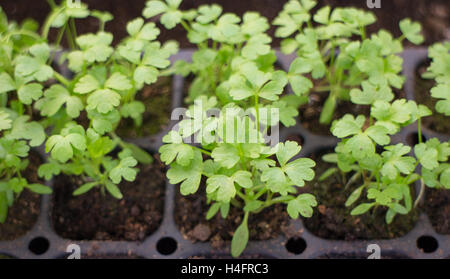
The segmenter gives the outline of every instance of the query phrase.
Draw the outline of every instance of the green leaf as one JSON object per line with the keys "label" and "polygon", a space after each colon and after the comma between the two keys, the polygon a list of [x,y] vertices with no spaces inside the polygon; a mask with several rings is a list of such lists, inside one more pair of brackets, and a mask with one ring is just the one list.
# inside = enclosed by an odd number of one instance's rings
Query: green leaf
{"label": "green leaf", "polygon": [[190,146],[183,143],[180,135],[176,131],[172,131],[164,137],[163,140],[164,143],[168,143],[161,146],[159,150],[161,156],[161,160],[168,165],[172,163],[176,159],[177,164],[184,166],[188,166],[194,158],[194,149]]}
{"label": "green leaf", "polygon": [[335,95],[330,95],[326,100],[324,104],[322,112],[321,111],[319,122],[322,124],[329,124],[331,121],[333,117],[334,112],[336,107],[337,102],[336,97],[333,96]]}
{"label": "green leaf", "polygon": [[385,145],[389,144],[390,140],[390,138],[387,134],[388,132],[387,128],[380,126],[372,126],[368,128],[367,128],[365,132],[368,136],[378,144],[381,145]]}
{"label": "green leaf", "polygon": [[414,146],[414,152],[420,163],[424,168],[431,170],[438,167],[439,166],[438,159],[438,152],[436,149],[428,147],[425,143],[420,143]]}
{"label": "green leaf", "polygon": [[364,116],[360,115],[356,118],[355,119],[353,115],[347,114],[343,117],[343,118],[334,122],[331,129],[333,135],[339,138],[343,138],[360,133],[365,120]]}
{"label": "green leaf", "polygon": [[437,111],[446,115],[446,116],[450,116],[450,80],[448,83],[444,84],[439,84],[435,87],[431,89],[431,94],[433,98],[441,99],[436,102],[436,111]]}
{"label": "green leaf", "polygon": [[71,96],[67,89],[62,86],[58,84],[54,84],[48,89],[44,93],[44,98],[40,100],[37,106],[40,110],[42,115],[47,116],[52,116],[56,114],[60,110],[63,105],[66,105],[66,111],[69,116],[73,118],[77,118],[80,114],[84,107],[81,99],[75,96]]}
{"label": "green leaf", "polygon": [[313,207],[317,206],[317,202],[314,196],[310,194],[306,193],[307,194],[302,194],[298,196],[294,199],[288,202],[287,211],[290,217],[294,219],[298,218],[299,214],[303,216],[303,217],[310,218],[313,214]]}
{"label": "green leaf", "polygon": [[222,143],[221,143],[213,150],[211,156],[214,160],[216,162],[222,166],[229,169],[233,167],[240,159],[240,157],[237,150],[232,144]]}
{"label": "green leaf", "polygon": [[307,94],[309,91],[313,86],[313,84],[311,80],[303,76],[299,75],[288,75],[289,83],[291,85],[292,89],[297,96],[301,96]]}
{"label": "green leaf", "polygon": [[153,157],[147,152],[141,148],[134,144],[130,143],[124,143],[124,147],[131,150],[132,154],[133,159],[134,158],[141,164],[147,165],[152,163],[153,161]]}
{"label": "green leaf", "polygon": [[217,201],[222,202],[228,203],[236,194],[236,188],[235,188],[233,179],[225,175],[214,175],[210,177],[206,180],[207,186],[206,190],[207,194],[209,194],[216,193],[216,197]]}
{"label": "green leaf", "polygon": [[51,156],[61,162],[64,163],[73,157],[74,148],[75,149],[82,151],[86,149],[86,141],[85,136],[77,133],[70,133],[64,136],[62,135],[54,135],[49,138],[46,143],[46,152],[51,152]]}
{"label": "green leaf", "polygon": [[122,199],[123,197],[122,193],[121,193],[119,188],[113,183],[112,183],[108,180],[106,180],[105,183],[106,188],[109,193],[114,197],[117,199]]}
{"label": "green leaf", "polygon": [[300,187],[304,186],[305,182],[303,181],[311,181],[314,177],[315,176],[314,171],[311,169],[316,165],[314,161],[308,158],[301,158],[291,162],[284,167],[284,170],[288,176],[295,185]]}
{"label": "green leaf", "polygon": [[55,162],[52,161],[52,160],[48,163],[46,163],[39,166],[38,171],[38,176],[40,177],[44,177],[47,181],[51,179],[53,176],[58,175],[60,174],[61,170],[61,169],[60,165]]}
{"label": "green leaf", "polygon": [[16,86],[14,80],[5,72],[4,72],[0,74],[0,94],[3,93],[15,90],[16,88]]}
{"label": "green leaf", "polygon": [[419,22],[413,22],[408,18],[406,18],[401,21],[399,25],[402,32],[405,37],[411,42],[415,44],[421,44],[424,40],[423,36],[420,34],[422,29],[422,28]]}
{"label": "green leaf", "polygon": [[194,150],[194,157],[189,166],[182,166],[176,163],[176,162],[171,164],[171,168],[167,172],[167,176],[171,184],[177,184],[181,182],[180,191],[182,195],[187,195],[195,193],[198,189],[201,179],[203,167],[203,161],[201,152],[198,150]]}
{"label": "green leaf", "polygon": [[361,84],[363,90],[355,88],[350,91],[351,101],[356,104],[366,105],[370,105],[374,103],[374,102],[378,100],[382,100],[388,102],[392,101],[394,95],[390,87],[386,86],[376,86],[371,84],[370,82],[365,81]]}
{"label": "green leaf", "polygon": [[29,145],[33,147],[41,145],[44,141],[46,137],[43,127],[37,122],[28,122],[29,116],[21,116],[17,117],[13,123],[11,132],[8,136],[13,139],[21,139],[30,140]]}
{"label": "green leaf", "polygon": [[162,1],[157,1],[153,0],[151,1],[147,1],[145,9],[143,11],[143,15],[145,18],[149,18],[165,12],[166,12],[168,8],[166,4]]}
{"label": "green leaf", "polygon": [[132,157],[125,157],[127,158],[123,158],[120,162],[119,165],[112,169],[109,173],[109,178],[111,179],[113,183],[118,184],[121,182],[122,178],[126,180],[127,181],[135,181],[138,170],[136,168],[132,168],[137,165],[137,161]]}
{"label": "green leaf", "polygon": [[252,175],[251,173],[247,171],[239,170],[232,175],[232,179],[242,187],[245,188],[250,188],[253,186]]}
{"label": "green leaf", "polygon": [[111,111],[116,107],[120,105],[121,95],[114,91],[109,89],[102,89],[96,91],[89,96],[87,100],[88,106],[85,108],[90,109],[96,109],[98,112],[103,113],[107,113]]}
{"label": "green leaf", "polygon": [[213,204],[212,204],[208,211],[206,215],[206,219],[209,220],[215,216],[218,212],[221,206],[221,204],[219,203],[215,203]]}
{"label": "green leaf", "polygon": [[276,148],[276,155],[279,162],[281,166],[285,166],[287,162],[291,159],[301,151],[301,146],[299,146],[297,142],[291,141],[287,141],[284,143],[279,143]]}
{"label": "green leaf", "polygon": [[362,192],[365,187],[364,185],[363,185],[359,187],[352,192],[346,201],[345,204],[346,207],[350,206],[360,197]]}
{"label": "green leaf", "polygon": [[12,121],[9,117],[9,114],[5,112],[0,110],[0,131],[10,129],[12,125],[11,126]]}
{"label": "green leaf", "polygon": [[415,159],[409,156],[403,156],[410,152],[411,148],[400,143],[394,146],[389,146],[385,147],[386,151],[382,153],[384,163],[381,172],[383,175],[388,177],[393,180],[397,177],[398,173],[409,174],[413,172],[415,167]]}
{"label": "green leaf", "polygon": [[353,209],[350,214],[353,216],[356,215],[360,215],[365,213],[376,204],[374,203],[362,203]]}
{"label": "green leaf", "polygon": [[96,78],[91,75],[84,75],[75,85],[74,92],[77,93],[82,94],[86,94],[91,92],[97,89],[99,89],[100,86],[99,83]]}
{"label": "green leaf", "polygon": [[131,83],[127,77],[120,73],[116,72],[112,74],[105,83],[105,87],[117,90],[122,91],[126,90],[131,89],[132,86]]}
{"label": "green leaf", "polygon": [[247,225],[247,220],[244,216],[244,220],[241,224],[236,230],[233,235],[231,246],[231,253],[233,257],[239,257],[245,249],[247,245],[249,237],[249,233]]}
{"label": "green leaf", "polygon": [[217,4],[213,4],[211,5],[203,5],[198,8],[198,12],[199,14],[196,19],[199,23],[203,24],[207,24],[215,20],[219,17],[222,12],[222,8],[218,5]]}
{"label": "green leaf", "polygon": [[50,187],[40,184],[28,184],[26,187],[33,192],[40,194],[50,194],[52,193],[52,189]]}

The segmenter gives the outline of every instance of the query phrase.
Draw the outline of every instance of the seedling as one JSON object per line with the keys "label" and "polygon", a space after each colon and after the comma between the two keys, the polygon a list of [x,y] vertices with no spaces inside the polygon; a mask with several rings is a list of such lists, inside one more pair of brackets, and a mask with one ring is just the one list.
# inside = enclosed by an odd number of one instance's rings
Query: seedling
{"label": "seedling", "polygon": [[[168,58],[179,49],[176,43],[169,42],[162,46],[155,40],[159,34],[159,30],[154,23],[145,23],[142,18],[137,18],[129,22],[126,27],[128,35],[117,47],[112,47],[113,35],[104,31],[105,23],[114,18],[109,14],[96,11],[90,11],[83,5],[74,13],[64,2],[61,6],[53,6],[53,10],[44,29],[44,34],[48,33],[48,26],[59,27],[60,38],[65,32],[74,48],[67,54],[68,66],[73,73],[73,79],[68,79],[60,75],[54,75],[60,83],[49,87],[35,106],[46,118],[46,124],[53,127],[53,131],[46,143],[46,150],[51,156],[50,161],[39,168],[39,175],[48,179],[61,173],[72,175],[82,176],[85,183],[75,191],[73,195],[80,195],[98,186],[104,194],[105,190],[118,199],[123,197],[117,185],[123,180],[134,181],[138,170],[135,166],[139,162],[145,164],[151,163],[152,157],[137,146],[125,142],[116,135],[115,131],[122,118],[132,118],[136,126],[142,125],[142,115],[145,110],[144,104],[134,98],[144,85],[154,83],[160,74],[160,70],[170,66]],[[98,32],[74,37],[76,33],[75,26],[71,24],[74,14],[81,17],[92,16],[100,21]],[[88,120],[87,124],[80,121],[81,112],[85,112]],[[122,150],[118,155],[114,151],[118,148]],[[63,21],[59,22],[58,17],[64,17]]]}
{"label": "seedling", "polygon": [[[4,223],[7,217],[8,209],[25,189],[40,194],[48,194],[52,192],[49,187],[38,183],[32,183],[23,175],[25,170],[29,167],[29,160],[30,148],[41,145],[46,137],[43,127],[37,122],[32,120],[27,113],[31,111],[30,105],[34,99],[39,98],[42,93],[42,86],[40,82],[47,81],[52,70],[41,64],[41,60],[22,56],[23,50],[40,41],[39,35],[35,33],[36,25],[33,21],[24,21],[20,27],[15,22],[9,23],[4,12],[0,8],[0,133],[0,223]],[[39,56],[39,48],[35,47],[29,50]]]}
{"label": "seedling", "polygon": [[[401,143],[390,145],[390,136],[399,132],[401,128],[416,122],[420,124],[421,118],[431,115],[431,111],[423,105],[418,105],[413,101],[408,101],[401,99],[391,103],[381,100],[375,101],[371,108],[371,118],[368,123],[363,115],[355,117],[349,114],[338,120],[334,120],[331,130],[334,135],[342,140],[335,149],[336,153],[323,156],[324,161],[337,164],[337,168],[332,168],[321,175],[320,180],[324,180],[338,170],[342,172],[344,178],[346,173],[353,173],[349,181],[344,181],[346,187],[363,181],[352,193],[348,198],[345,205],[351,207],[365,191],[369,202],[361,203],[351,211],[351,215],[360,215],[380,206],[388,208],[385,218],[387,224],[391,223],[396,215],[409,213],[413,205],[413,197],[410,190],[410,185],[419,179],[423,185],[415,204],[419,201],[423,194],[424,185],[431,187],[450,188],[448,157],[450,153],[449,142],[442,143],[435,137],[426,142],[422,142],[422,133],[419,126],[419,143],[415,145],[413,149],[415,157],[409,156],[412,148]],[[381,152],[377,150],[377,146],[385,148]],[[420,164],[421,172],[415,171]]]}
{"label": "seedling", "polygon": [[[45,22],[40,35],[36,33],[37,27],[30,23],[25,24],[21,27],[7,24],[5,15],[1,14],[2,19],[0,29],[2,44],[0,76],[2,106],[7,108],[7,113],[3,111],[2,117],[5,140],[31,140],[29,146],[40,145],[46,138],[44,127],[50,134],[45,144],[46,150],[50,155],[49,161],[39,167],[38,175],[48,180],[55,175],[63,174],[80,176],[85,183],[73,193],[77,195],[84,193],[97,186],[118,198],[123,197],[117,186],[122,180],[134,181],[137,171],[136,166],[138,162],[145,164],[151,163],[152,158],[147,152],[132,144],[126,143],[114,133],[122,118],[132,118],[136,126],[142,125],[142,115],[145,110],[144,104],[135,98],[144,85],[154,83],[163,70],[170,65],[169,57],[177,51],[178,45],[172,41],[162,45],[156,40],[160,30],[152,23],[145,23],[142,18],[137,18],[129,22],[126,27],[128,35],[117,47],[112,46],[113,35],[105,31],[105,24],[114,18],[108,13],[89,10],[85,4],[71,5],[71,1],[61,1],[59,5],[49,0],[52,10]],[[91,16],[99,20],[99,31],[78,36],[74,20],[85,18]],[[53,68],[54,62],[61,63],[67,60],[72,77],[64,76]],[[55,52],[62,50],[61,41],[65,37],[70,48],[64,52],[59,60],[55,62]],[[52,28],[56,29],[57,34],[55,42],[48,43],[48,34]],[[32,121],[37,109],[41,116],[39,123]],[[40,133],[39,142],[29,133]],[[23,170],[24,166],[13,166],[19,171]],[[27,155],[28,149],[19,154],[23,157]],[[17,135],[18,131],[24,134],[21,138]],[[10,113],[12,109],[17,115]]]}
{"label": "seedling", "polygon": [[[401,76],[402,60],[398,55],[403,49],[402,42],[405,38],[415,44],[420,44],[423,40],[420,24],[407,19],[400,21],[400,28],[404,35],[396,39],[388,32],[383,29],[369,37],[366,34],[366,27],[376,21],[373,13],[353,8],[338,8],[332,9],[328,6],[319,9],[315,14],[311,14],[312,9],[316,6],[317,2],[313,0],[291,0],[285,4],[283,11],[274,19],[273,24],[278,26],[275,35],[283,39],[281,46],[281,51],[287,54],[296,52],[297,58],[292,62],[288,75],[289,82],[295,94],[299,96],[306,96],[311,92],[320,92],[328,95],[324,103],[320,117],[320,124],[330,124],[339,101],[351,101],[356,104],[371,104],[374,98],[390,101],[394,98],[392,88],[401,89],[405,78]],[[305,75],[312,77],[313,81],[309,80]]]}
{"label": "seedling", "polygon": [[[241,81],[237,79],[235,74],[240,72],[240,66],[247,62],[254,62],[258,70],[273,76],[271,85],[282,88],[287,84],[286,75],[278,71],[273,71],[276,59],[275,53],[270,46],[272,39],[266,33],[270,26],[266,18],[255,12],[246,12],[241,18],[232,13],[223,13],[222,8],[218,4],[203,5],[196,9],[184,11],[179,9],[182,0],[169,0],[165,2],[157,0],[147,1],[147,6],[143,13],[144,17],[150,18],[161,14],[160,21],[167,29],[171,29],[180,24],[186,30],[189,41],[197,47],[192,56],[192,62],[180,60],[174,64],[173,71],[184,76],[191,74],[194,78],[189,88],[187,103],[191,103],[199,96],[216,96],[222,105],[234,101],[241,104],[242,99],[236,98],[230,94],[248,94],[243,92],[239,93],[238,90],[243,88]],[[280,104],[291,112],[288,113],[297,115],[296,106],[300,101],[291,102],[294,96],[290,96],[290,101]],[[290,121],[283,124],[288,125],[295,124],[295,117]],[[278,100],[278,95],[282,93],[281,89],[271,100]]]}
{"label": "seedling", "polygon": [[[278,102],[274,102],[282,91],[286,81],[283,72],[265,73],[258,70],[255,62],[246,62],[240,66],[241,71],[230,78],[233,88],[229,93],[233,100],[221,107],[215,96],[211,97],[204,96],[198,97],[196,102],[186,113],[187,118],[179,122],[179,131],[172,131],[163,138],[164,145],[160,148],[161,160],[170,166],[167,176],[172,184],[181,183],[180,190],[182,195],[197,193],[202,177],[206,177],[206,193],[208,201],[211,205],[206,216],[208,220],[220,211],[223,218],[227,217],[230,205],[242,209],[245,217],[233,236],[231,247],[232,254],[235,258],[242,253],[248,243],[248,219],[250,214],[259,212],[263,209],[277,203],[287,204],[287,211],[292,218],[296,218],[300,215],[310,217],[317,202],[311,194],[298,195],[295,186],[300,187],[304,186],[305,182],[313,179],[315,162],[306,158],[296,158],[301,149],[296,142],[289,141],[270,147],[264,142],[263,133],[273,126],[277,125],[276,116],[270,114],[270,108],[277,108]],[[183,139],[192,138],[195,134],[200,146],[186,144]],[[220,113],[217,117],[209,115],[208,111],[216,107],[220,107]],[[264,105],[259,100],[264,100],[268,104]],[[292,115],[284,117],[289,120]],[[239,101],[242,107],[234,102]]]}

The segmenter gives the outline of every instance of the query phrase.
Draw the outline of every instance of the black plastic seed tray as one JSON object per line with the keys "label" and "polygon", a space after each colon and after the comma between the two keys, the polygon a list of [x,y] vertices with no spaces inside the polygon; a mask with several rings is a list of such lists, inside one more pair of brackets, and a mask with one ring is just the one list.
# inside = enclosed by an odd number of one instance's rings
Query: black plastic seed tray
{"label": "black plastic seed tray", "polygon": [[[56,234],[51,223],[51,216],[52,196],[43,196],[41,200],[41,212],[36,224],[27,234],[13,241],[0,241],[0,255],[4,255],[17,258],[67,258],[73,250],[71,244],[75,244],[80,247],[81,257],[85,255],[97,257],[109,257],[168,258],[186,258],[198,256],[209,258],[230,258],[229,244],[222,250],[214,250],[209,243],[193,243],[182,236],[174,221],[175,195],[179,188],[166,181],[166,188],[163,220],[158,230],[149,236],[142,242],[114,241],[76,241],[63,238]],[[413,229],[403,237],[387,240],[342,241],[322,239],[309,232],[304,226],[301,220],[291,220],[291,224],[295,229],[298,235],[289,239],[281,235],[274,239],[266,241],[250,241],[242,257],[271,258],[341,258],[345,257],[366,258],[372,253],[370,244],[376,244],[380,246],[381,258],[450,258],[450,235],[444,235],[436,233],[430,223],[426,214],[422,213]],[[281,140],[293,135],[301,136],[304,140],[301,156],[305,156],[321,150],[334,147],[338,141],[332,137],[315,135],[303,128],[301,122],[293,127],[280,129],[280,136]],[[414,99],[414,87],[415,69],[421,62],[426,61],[427,49],[408,49],[402,54],[404,61],[404,74],[407,78],[404,89],[408,99]],[[153,152],[157,152],[162,143],[161,138],[177,121],[173,121],[166,129],[155,136],[131,140],[140,146]],[[183,78],[176,75],[173,79],[172,108],[183,106]],[[393,142],[407,142],[408,137],[417,132],[415,127],[408,127],[394,138]],[[279,66],[287,70],[294,56],[287,56],[277,53]],[[424,136],[428,138],[437,137],[441,140],[449,140],[450,136],[439,134],[424,128]],[[190,59],[192,50],[183,50],[173,58],[173,61],[180,59]],[[51,181],[47,183],[51,187]]]}

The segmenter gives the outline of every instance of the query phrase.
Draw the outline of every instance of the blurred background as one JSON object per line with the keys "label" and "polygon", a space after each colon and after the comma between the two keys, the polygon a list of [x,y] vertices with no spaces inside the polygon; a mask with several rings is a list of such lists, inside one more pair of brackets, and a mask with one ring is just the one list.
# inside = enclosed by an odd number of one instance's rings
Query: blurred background
{"label": "blurred background", "polygon": [[[320,0],[316,9],[326,5],[336,6],[352,6],[373,11],[378,20],[375,24],[371,25],[368,31],[373,32],[381,28],[389,30],[396,36],[400,35],[398,23],[401,19],[408,17],[423,24],[426,46],[437,41],[450,40],[450,0],[381,0],[381,8],[368,9],[366,0]],[[126,33],[125,26],[128,21],[140,15],[145,5],[146,0],[81,0],[93,9],[108,11],[114,15],[115,20],[107,23],[107,31],[114,33],[116,44]],[[283,0],[183,0],[181,9],[189,9],[204,4],[216,3],[221,5],[225,12],[231,12],[241,15],[247,11],[257,11],[271,20],[275,18],[287,1]],[[18,21],[31,17],[42,24],[50,9],[46,0],[0,0],[0,4],[10,19]],[[160,40],[177,39],[183,47],[190,47],[186,39],[184,30],[180,27],[173,30],[161,29]],[[98,29],[98,21],[92,17],[85,20],[77,20],[77,29],[79,33],[94,32]],[[278,46],[280,41],[275,38],[273,45]],[[269,33],[273,35],[274,27]]]}

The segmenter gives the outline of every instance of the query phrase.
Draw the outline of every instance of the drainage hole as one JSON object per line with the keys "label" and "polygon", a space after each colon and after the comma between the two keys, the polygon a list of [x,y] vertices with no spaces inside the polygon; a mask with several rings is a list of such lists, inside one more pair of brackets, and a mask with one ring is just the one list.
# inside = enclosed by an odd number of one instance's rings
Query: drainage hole
{"label": "drainage hole", "polygon": [[292,253],[297,255],[303,253],[307,246],[306,242],[303,238],[299,237],[291,237],[287,242],[285,246],[288,251]]}
{"label": "drainage hole", "polygon": [[425,253],[430,253],[435,252],[438,248],[438,242],[435,237],[425,235],[420,237],[417,240],[417,247]]}
{"label": "drainage hole", "polygon": [[158,252],[163,255],[169,255],[175,252],[177,248],[177,244],[176,240],[170,237],[163,237],[165,238],[161,238],[157,243],[156,247]]}
{"label": "drainage hole", "polygon": [[44,237],[37,237],[33,239],[30,242],[28,247],[31,252],[37,255],[39,255],[43,254],[48,251],[50,244],[48,240]]}

